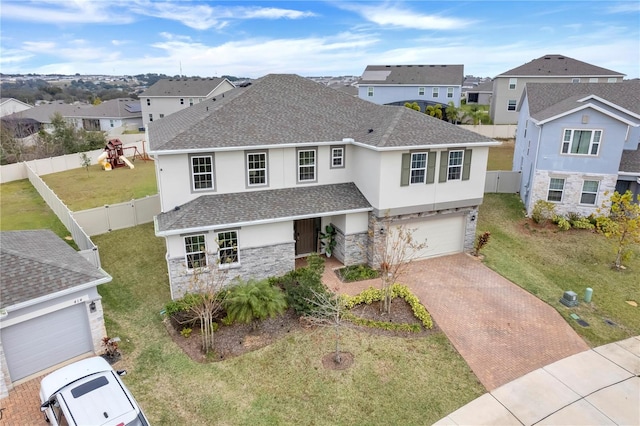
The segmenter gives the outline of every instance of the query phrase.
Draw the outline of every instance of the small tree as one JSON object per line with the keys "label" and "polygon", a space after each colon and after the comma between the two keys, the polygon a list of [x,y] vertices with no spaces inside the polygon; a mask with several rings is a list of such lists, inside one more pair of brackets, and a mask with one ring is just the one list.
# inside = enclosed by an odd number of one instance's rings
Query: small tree
{"label": "small tree", "polygon": [[616,269],[623,269],[622,262],[628,259],[631,254],[631,247],[640,243],[640,195],[636,203],[634,203],[632,191],[627,190],[623,195],[616,191],[608,200],[604,202],[599,210],[600,213],[606,210],[610,202],[610,207],[609,214],[598,216],[596,220],[596,228],[608,238],[613,241],[614,249],[616,256],[614,263]]}
{"label": "small tree", "polygon": [[404,225],[392,226],[390,218],[386,217],[384,221],[383,234],[380,243],[383,246],[378,250],[374,250],[374,258],[380,266],[381,288],[384,294],[383,304],[382,308],[383,312],[390,313],[392,296],[391,285],[395,283],[403,274],[413,259],[415,254],[427,248],[426,241],[418,241],[414,239],[413,234],[416,230],[408,228]]}
{"label": "small tree", "polygon": [[340,347],[341,330],[343,325],[343,314],[345,310],[345,303],[343,297],[339,294],[326,291],[322,292],[318,292],[312,289],[313,297],[306,300],[313,306],[312,310],[307,318],[313,323],[319,325],[333,327],[335,339],[335,348],[334,361],[338,364],[342,362]]}
{"label": "small tree", "polygon": [[443,115],[442,106],[441,104],[437,104],[433,105],[428,105],[426,108],[425,113],[433,117],[440,119],[442,119]]}
{"label": "small tree", "polygon": [[446,117],[449,122],[456,124],[458,123],[459,119],[460,110],[455,105],[453,101],[449,101],[449,102],[445,110]]}
{"label": "small tree", "polygon": [[91,164],[91,159],[86,152],[84,152],[80,154],[80,160],[82,167],[84,167],[86,170],[88,174],[89,171],[89,167]]}

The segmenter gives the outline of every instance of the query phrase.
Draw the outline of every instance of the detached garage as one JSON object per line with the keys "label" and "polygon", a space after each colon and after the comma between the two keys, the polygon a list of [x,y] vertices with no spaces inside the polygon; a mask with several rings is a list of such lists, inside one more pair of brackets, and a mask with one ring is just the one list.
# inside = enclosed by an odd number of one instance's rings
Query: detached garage
{"label": "detached garage", "polygon": [[103,270],[94,266],[52,232],[46,230],[0,232],[0,291],[2,296],[0,300],[0,358],[1,370],[0,397],[6,396],[14,383],[81,355],[94,354],[101,351],[101,340],[106,335],[100,297],[97,291],[97,286],[111,281],[111,277]]}

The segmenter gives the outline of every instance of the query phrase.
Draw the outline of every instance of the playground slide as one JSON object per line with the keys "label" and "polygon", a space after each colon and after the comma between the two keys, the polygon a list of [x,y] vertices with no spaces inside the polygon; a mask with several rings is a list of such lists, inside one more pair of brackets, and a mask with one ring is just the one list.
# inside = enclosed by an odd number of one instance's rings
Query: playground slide
{"label": "playground slide", "polygon": [[127,163],[127,165],[130,169],[134,169],[135,166],[123,155],[119,157],[120,160],[121,158],[126,165]]}
{"label": "playground slide", "polygon": [[107,160],[108,154],[105,150],[97,159],[98,164],[100,164],[105,171],[111,170],[111,165]]}

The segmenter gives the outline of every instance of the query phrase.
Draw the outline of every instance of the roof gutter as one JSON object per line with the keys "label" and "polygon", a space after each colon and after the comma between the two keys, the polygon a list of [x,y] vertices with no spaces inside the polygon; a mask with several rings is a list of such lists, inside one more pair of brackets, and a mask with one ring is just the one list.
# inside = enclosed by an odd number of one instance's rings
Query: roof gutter
{"label": "roof gutter", "polygon": [[155,235],[159,237],[164,237],[189,233],[207,231],[212,231],[217,229],[234,228],[245,226],[262,225],[297,220],[331,216],[335,215],[359,213],[368,212],[373,210],[373,207],[328,212],[322,213],[311,213],[303,215],[291,216],[249,221],[213,225],[179,229],[175,230],[159,231],[157,229],[157,221],[154,220],[155,231],[156,229]]}

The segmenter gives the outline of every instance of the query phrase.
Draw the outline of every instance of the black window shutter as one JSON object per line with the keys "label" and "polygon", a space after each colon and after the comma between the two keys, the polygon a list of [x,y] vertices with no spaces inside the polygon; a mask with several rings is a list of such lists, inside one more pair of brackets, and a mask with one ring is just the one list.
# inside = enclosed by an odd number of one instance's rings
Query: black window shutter
{"label": "black window shutter", "polygon": [[462,176],[462,180],[469,180],[470,176],[470,170],[472,154],[472,150],[467,148],[464,152],[463,167]]}
{"label": "black window shutter", "polygon": [[401,182],[401,186],[408,186],[409,184],[410,174],[411,158],[411,154],[409,153],[403,153],[402,156]]}

